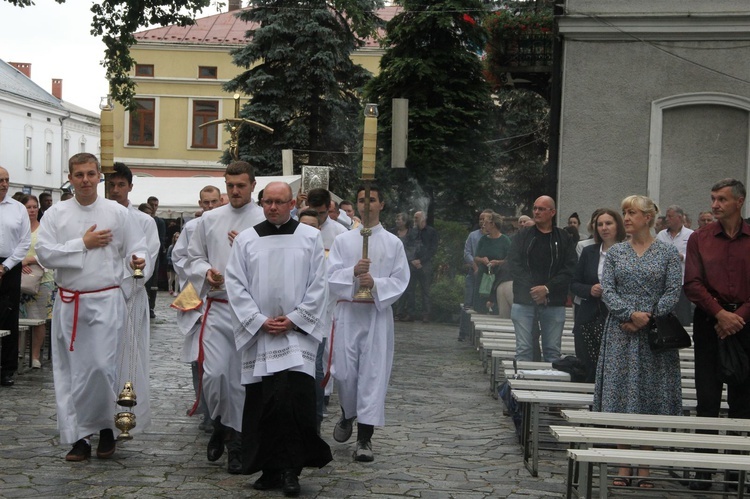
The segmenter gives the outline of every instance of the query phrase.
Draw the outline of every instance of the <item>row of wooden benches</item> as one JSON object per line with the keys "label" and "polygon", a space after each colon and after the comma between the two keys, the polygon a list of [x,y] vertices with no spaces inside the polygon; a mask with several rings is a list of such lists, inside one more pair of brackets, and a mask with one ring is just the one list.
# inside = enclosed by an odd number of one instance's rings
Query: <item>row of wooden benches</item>
{"label": "row of wooden benches", "polygon": [[[490,388],[494,392],[501,381],[509,379],[513,398],[522,409],[523,417],[521,437],[525,465],[534,477],[538,474],[540,422],[540,407],[563,408],[562,414],[571,423],[584,426],[551,426],[550,431],[557,440],[568,444],[568,496],[592,497],[594,466],[599,468],[599,497],[607,497],[608,485],[607,467],[612,465],[695,468],[697,463],[706,470],[736,470],[739,474],[738,497],[743,497],[746,471],[750,471],[750,436],[694,434],[696,430],[719,432],[737,432],[747,435],[750,425],[748,421],[723,418],[698,418],[694,416],[654,416],[627,414],[593,413],[588,410],[569,410],[576,407],[589,407],[593,400],[593,384],[571,383],[569,374],[553,370],[549,363],[513,362],[515,346],[512,324],[507,320],[475,315],[472,319],[471,337],[490,376]],[[696,408],[692,349],[685,349],[681,352],[683,381],[683,407],[687,414]],[[563,354],[573,354],[572,334],[563,334]],[[614,449],[615,444],[659,447],[667,450]],[[689,452],[696,448],[707,450],[740,452],[741,454],[711,454]]]}

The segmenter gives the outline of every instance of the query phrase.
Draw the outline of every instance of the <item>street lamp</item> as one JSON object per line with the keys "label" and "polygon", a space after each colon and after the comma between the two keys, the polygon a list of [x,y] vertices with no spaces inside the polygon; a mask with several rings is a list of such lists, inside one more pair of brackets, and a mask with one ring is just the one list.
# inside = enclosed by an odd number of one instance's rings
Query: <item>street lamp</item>
{"label": "street lamp", "polygon": [[[377,104],[369,103],[365,105],[364,113],[365,117],[363,139],[362,179],[364,184],[364,209],[361,233],[363,237],[363,242],[362,259],[368,259],[368,240],[373,231],[369,228],[370,190],[370,183],[375,177],[376,150],[377,144],[377,128],[378,108]],[[361,301],[374,301],[371,289],[361,286],[357,291],[354,298]]]}
{"label": "street lamp", "polygon": [[108,197],[109,191],[108,181],[111,174],[114,173],[114,133],[113,116],[114,104],[111,96],[108,95],[101,98],[99,106],[101,111],[100,118],[100,162],[105,181],[105,197]]}

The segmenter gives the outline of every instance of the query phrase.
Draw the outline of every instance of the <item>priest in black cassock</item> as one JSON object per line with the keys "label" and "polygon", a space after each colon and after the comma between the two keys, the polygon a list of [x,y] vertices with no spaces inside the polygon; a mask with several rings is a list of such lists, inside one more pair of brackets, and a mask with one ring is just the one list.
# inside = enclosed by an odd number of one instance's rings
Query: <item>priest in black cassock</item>
{"label": "priest in black cassock", "polygon": [[290,213],[295,203],[290,187],[282,182],[273,182],[266,187],[262,202],[266,221],[244,231],[235,239],[225,277],[226,287],[232,313],[236,346],[242,357],[242,382],[246,390],[242,427],[243,472],[248,475],[262,470],[262,475],[254,484],[255,490],[281,489],[286,497],[296,497],[300,492],[298,477],[303,467],[322,467],[332,460],[330,448],[318,435],[316,430],[315,369],[316,353],[328,323],[325,313],[328,294],[324,250],[320,232],[291,218]]}

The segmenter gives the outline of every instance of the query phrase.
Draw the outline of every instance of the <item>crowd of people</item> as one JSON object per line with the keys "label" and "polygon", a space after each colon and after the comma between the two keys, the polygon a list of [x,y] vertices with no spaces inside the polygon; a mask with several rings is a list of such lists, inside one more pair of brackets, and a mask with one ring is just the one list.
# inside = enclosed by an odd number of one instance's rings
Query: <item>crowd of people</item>
{"label": "crowd of people", "polygon": [[[211,433],[205,453],[208,461],[216,461],[226,452],[228,473],[262,474],[253,484],[258,490],[281,489],[287,497],[300,494],[299,475],[303,467],[322,467],[333,459],[328,444],[320,437],[325,395],[335,382],[342,413],[332,432],[335,441],[347,442],[358,427],[352,458],[366,463],[374,460],[372,441],[376,427],[385,425],[385,399],[393,360],[394,326],[392,307],[410,285],[410,268],[427,269],[431,255],[423,250],[409,258],[400,239],[380,225],[385,199],[377,186],[371,186],[369,200],[360,188],[355,203],[360,214],[369,203],[367,219],[356,218],[352,202],[335,203],[326,189],[314,189],[295,197],[287,183],[271,182],[253,202],[256,181],[251,164],[234,160],[225,170],[226,204],[219,188],[208,185],[198,193],[200,214],[171,235],[171,244],[166,245],[166,224],[155,216],[159,201],[154,198],[136,208],[128,198],[134,179],[129,167],[119,162],[107,179],[108,200],[96,194],[102,170],[96,157],[83,152],[70,158],[68,171],[75,198],[45,207],[44,217],[38,218],[39,201],[27,195],[18,202],[8,195],[9,173],[0,167],[0,210],[3,239],[0,245],[0,296],[7,307],[0,319],[0,328],[12,331],[2,342],[2,385],[12,386],[18,362],[18,313],[23,308],[25,315],[51,320],[51,345],[60,442],[73,446],[64,458],[72,463],[87,460],[92,454],[92,440],[98,435],[97,458],[112,458],[117,448],[113,405],[126,381],[132,384],[137,433],[150,425],[148,352],[153,311],[152,279],[164,255],[178,331],[184,336],[182,360],[191,365],[196,398],[191,412],[202,417],[199,428]],[[38,293],[21,300],[21,274],[36,266],[45,274]],[[40,368],[39,350],[46,330],[44,325],[32,335],[32,363]],[[416,214],[417,237],[438,244],[435,232]],[[368,231],[369,258],[362,258],[363,236],[360,229]]]}
{"label": "crowd of people", "polygon": [[[587,228],[591,236],[580,240],[581,220],[576,212],[569,217],[565,228],[554,227],[555,203],[548,195],[537,198],[533,206],[533,218],[521,216],[509,246],[501,244],[499,217],[489,209],[480,215],[480,229],[469,234],[465,246],[465,262],[470,265],[464,302],[478,311],[493,311],[513,322],[516,338],[516,359],[552,362],[561,358],[561,342],[567,301],[575,307],[573,331],[576,357],[585,365],[585,381],[595,384],[593,410],[607,412],[676,415],[682,414],[682,388],[679,350],[653,351],[648,342],[655,318],[674,314],[683,325],[693,325],[697,416],[718,417],[724,384],[727,388],[728,417],[750,419],[750,379],[725,378],[721,376],[719,348],[728,348],[723,341],[750,356],[750,225],[741,217],[746,195],[744,184],[734,179],[723,179],[710,188],[711,211],[700,212],[698,229],[692,230],[686,213],[679,205],[670,205],[662,218],[655,203],[647,197],[634,194],[623,199],[619,209],[605,208],[594,210]],[[622,467],[613,485],[653,488],[648,468],[633,469]],[[698,472],[689,485],[693,491],[711,488],[710,472]],[[483,280],[494,273],[494,287],[483,286]],[[502,289],[511,280],[512,294]],[[510,310],[501,303],[512,301]]]}
{"label": "crowd of people", "polygon": [[[394,355],[394,321],[430,320],[430,285],[439,236],[422,211],[398,214],[390,231],[380,224],[386,201],[378,186],[357,189],[355,201],[336,203],[325,188],[295,195],[286,183],[272,182],[252,201],[256,183],[252,166],[245,161],[230,162],[224,174],[226,193],[209,184],[198,193],[199,216],[172,231],[156,214],[158,198],[136,207],[128,200],[134,174],[121,162],[107,179],[108,200],[96,194],[102,170],[96,157],[83,152],[70,158],[68,171],[75,199],[52,204],[50,196],[8,196],[9,173],[0,166],[0,329],[10,331],[2,340],[0,386],[13,386],[18,365],[18,316],[51,321],[51,344],[60,441],[73,446],[64,459],[74,462],[90,459],[92,437],[98,433],[97,456],[106,460],[116,452],[112,404],[125,380],[133,382],[138,392],[136,432],[149,428],[148,353],[155,286],[152,280],[163,258],[176,311],[176,329],[184,338],[181,360],[190,366],[196,400],[190,412],[201,417],[199,428],[211,434],[205,453],[210,462],[226,454],[229,474],[262,474],[252,485],[259,490],[281,489],[287,497],[300,494],[299,475],[303,467],[322,467],[332,459],[330,447],[320,436],[325,404],[335,384],[342,412],[331,433],[337,442],[348,442],[357,428],[353,459],[372,462],[374,429],[385,425],[385,400]],[[467,270],[464,306],[512,320],[516,336],[516,360],[559,360],[567,306],[574,305],[575,353],[586,367],[586,381],[595,383],[595,411],[658,414],[682,414],[680,362],[678,351],[652,352],[647,338],[653,319],[674,312],[683,324],[693,324],[698,415],[718,417],[723,384],[718,367],[719,344],[729,338],[750,353],[750,227],[741,214],[746,194],[743,183],[726,178],[710,188],[711,212],[701,212],[694,232],[682,207],[670,205],[662,219],[652,199],[637,195],[625,197],[618,209],[604,207],[592,213],[583,238],[580,216],[572,213],[565,228],[555,226],[556,204],[548,195],[535,199],[531,217],[522,215],[512,229],[500,215],[488,209],[479,214],[479,228],[468,235],[463,252]],[[729,417],[750,418],[750,380],[728,381]],[[628,486],[635,471],[638,487],[651,488],[647,469],[621,469],[614,485]],[[32,331],[31,367],[42,367],[40,351],[46,330],[43,324]],[[41,275],[33,294],[21,294],[23,276]],[[704,472],[690,488],[711,486]],[[368,243],[368,258],[362,258],[364,233]]]}

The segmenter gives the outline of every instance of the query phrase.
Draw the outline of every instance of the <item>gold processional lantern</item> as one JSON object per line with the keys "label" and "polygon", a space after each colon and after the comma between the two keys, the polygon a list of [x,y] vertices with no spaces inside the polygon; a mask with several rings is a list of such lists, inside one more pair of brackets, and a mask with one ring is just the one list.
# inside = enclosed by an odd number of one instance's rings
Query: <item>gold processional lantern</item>
{"label": "gold processional lantern", "polygon": [[[377,104],[369,103],[365,107],[365,116],[363,140],[362,178],[365,190],[364,195],[364,209],[361,232],[363,239],[362,259],[368,258],[368,249],[369,237],[372,233],[369,223],[370,199],[370,190],[371,182],[375,177],[375,171],[377,140],[377,132],[378,108]],[[354,297],[357,301],[374,301],[371,288],[360,286]]]}

